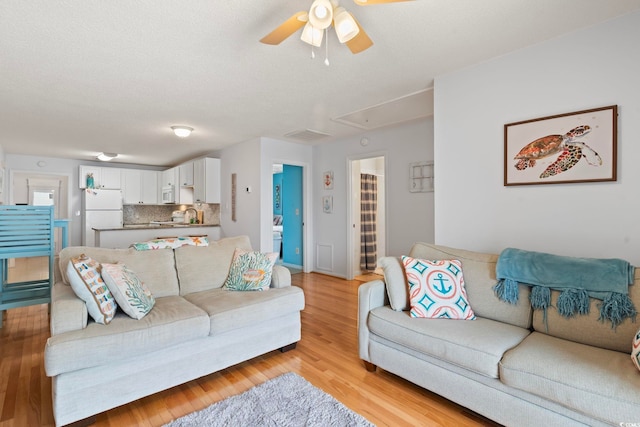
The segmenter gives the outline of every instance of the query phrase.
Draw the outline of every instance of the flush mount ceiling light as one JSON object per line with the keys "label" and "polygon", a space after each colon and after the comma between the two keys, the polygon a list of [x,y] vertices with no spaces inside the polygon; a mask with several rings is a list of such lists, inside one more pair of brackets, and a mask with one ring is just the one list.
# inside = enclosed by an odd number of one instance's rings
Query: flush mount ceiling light
{"label": "flush mount ceiling light", "polygon": [[175,125],[177,126],[171,126],[171,128],[176,136],[183,138],[188,137],[194,129],[192,127],[184,126],[179,126]]}
{"label": "flush mount ceiling light", "polygon": [[97,159],[101,161],[109,161],[117,157],[119,155],[116,153],[103,153],[105,152],[98,154]]}
{"label": "flush mount ceiling light", "polygon": [[[352,14],[348,12],[338,4],[338,0],[314,0],[308,12],[302,11],[295,14],[269,34],[262,38],[260,42],[273,45],[278,45],[298,30],[305,26],[300,39],[312,46],[312,59],[314,56],[313,47],[320,47],[323,40],[323,32],[327,32],[330,26],[334,26],[339,42],[344,44],[355,54],[367,49],[374,44]],[[361,6],[414,0],[353,0],[356,4]],[[325,47],[328,49],[326,36],[325,41]],[[327,58],[324,64],[329,65]]]}

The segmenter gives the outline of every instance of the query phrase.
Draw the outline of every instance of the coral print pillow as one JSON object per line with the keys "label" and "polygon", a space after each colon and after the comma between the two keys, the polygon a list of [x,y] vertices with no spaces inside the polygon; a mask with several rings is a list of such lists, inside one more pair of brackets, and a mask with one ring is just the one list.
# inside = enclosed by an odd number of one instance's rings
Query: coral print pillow
{"label": "coral print pillow", "polygon": [[72,288],[78,297],[85,301],[89,315],[98,323],[105,324],[110,323],[114,316],[118,305],[101,276],[98,270],[100,265],[97,261],[83,254],[78,257],[71,258],[67,268],[67,274]]}
{"label": "coral print pillow", "polygon": [[636,334],[632,343],[632,348],[631,357],[633,362],[636,367],[640,370],[640,330],[638,330]]}
{"label": "coral print pillow", "polygon": [[433,261],[417,259],[402,255],[402,261],[409,286],[410,302],[411,307],[410,312],[411,317],[469,320],[475,319],[475,315],[469,303],[464,284],[462,265],[459,260],[445,260]]}
{"label": "coral print pillow", "polygon": [[102,263],[101,268],[101,273],[104,281],[113,295],[118,304],[126,314],[133,318],[138,320],[145,316],[154,306],[155,300],[151,293],[144,283],[123,263],[113,264]]}
{"label": "coral print pillow", "polygon": [[278,253],[268,253],[254,252],[236,249],[229,273],[224,285],[226,289],[238,291],[256,291],[268,290],[270,286],[273,267],[278,257]]}

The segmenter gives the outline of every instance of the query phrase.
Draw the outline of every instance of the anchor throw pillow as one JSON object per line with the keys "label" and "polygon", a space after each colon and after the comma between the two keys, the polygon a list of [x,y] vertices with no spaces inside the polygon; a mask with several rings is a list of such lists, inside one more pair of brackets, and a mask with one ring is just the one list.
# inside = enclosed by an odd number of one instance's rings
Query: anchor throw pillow
{"label": "anchor throw pillow", "polygon": [[462,264],[459,260],[440,260],[434,261],[418,259],[402,255],[402,260],[409,288],[410,306],[410,316],[420,318],[454,319],[461,320],[475,320],[475,315],[469,303],[464,284]]}

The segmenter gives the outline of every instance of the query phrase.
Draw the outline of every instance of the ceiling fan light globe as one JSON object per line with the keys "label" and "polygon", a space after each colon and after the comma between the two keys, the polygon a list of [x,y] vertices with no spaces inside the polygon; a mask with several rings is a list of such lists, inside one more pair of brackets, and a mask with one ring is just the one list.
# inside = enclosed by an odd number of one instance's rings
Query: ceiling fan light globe
{"label": "ceiling fan light globe", "polygon": [[336,34],[340,42],[344,44],[354,38],[359,32],[359,28],[353,16],[342,7],[338,7],[335,11],[335,16],[334,21]]}
{"label": "ceiling fan light globe", "polygon": [[323,30],[319,29],[313,27],[309,21],[305,26],[302,32],[301,36],[301,40],[308,44],[316,47],[320,47],[322,43],[324,32]]}
{"label": "ceiling fan light globe", "polygon": [[309,16],[309,22],[317,29],[324,29],[328,28],[331,24],[333,20],[333,6],[329,0],[315,0],[312,5],[310,9]]}

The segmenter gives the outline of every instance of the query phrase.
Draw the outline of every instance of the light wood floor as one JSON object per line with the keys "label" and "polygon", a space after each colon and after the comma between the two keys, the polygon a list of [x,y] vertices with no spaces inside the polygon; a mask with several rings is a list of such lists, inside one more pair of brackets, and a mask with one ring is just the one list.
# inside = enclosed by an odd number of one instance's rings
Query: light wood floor
{"label": "light wood floor", "polygon": [[[160,426],[176,418],[200,409],[225,398],[242,392],[269,379],[290,371],[296,372],[378,426],[492,426],[496,425],[438,396],[380,369],[374,373],[367,372],[358,357],[356,324],[357,312],[357,288],[361,282],[342,280],[323,275],[302,273],[292,276],[294,285],[305,289],[306,307],[302,314],[302,339],[295,350],[284,353],[276,351],[98,415],[95,426]],[[43,349],[49,335],[47,305],[10,310],[0,331],[0,427],[50,426],[54,424],[51,406],[51,380],[44,374]]]}

